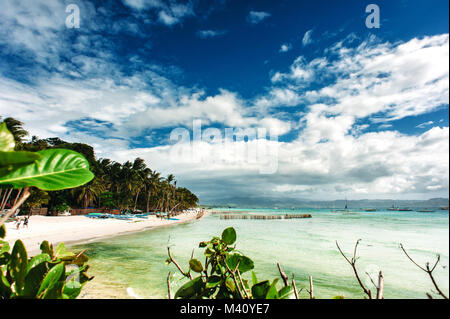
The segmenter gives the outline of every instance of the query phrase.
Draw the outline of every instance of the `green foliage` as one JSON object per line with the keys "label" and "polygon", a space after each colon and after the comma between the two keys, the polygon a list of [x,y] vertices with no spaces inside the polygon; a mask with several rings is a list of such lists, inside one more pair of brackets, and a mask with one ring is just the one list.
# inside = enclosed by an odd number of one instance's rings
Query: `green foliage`
{"label": "green foliage", "polygon": [[[93,206],[106,208],[137,209],[148,211],[170,211],[174,214],[197,205],[199,199],[186,188],[176,186],[175,176],[170,175],[165,178],[161,177],[160,173],[153,171],[147,167],[144,160],[140,158],[121,164],[105,158],[96,159],[93,147],[82,143],[69,143],[56,137],[43,139],[33,136],[29,142],[24,142],[24,137],[29,134],[22,127],[23,123],[12,118],[6,118],[0,126],[0,178],[8,174],[14,169],[44,160],[40,153],[50,150],[57,152],[72,150],[82,155],[87,162],[87,170],[82,170],[78,177],[85,176],[87,181],[90,174],[89,169],[95,176],[90,182],[80,186],[72,183],[73,188],[50,192],[48,201],[49,211],[54,211],[54,206],[65,202],[72,207],[84,207]],[[29,205],[25,208],[38,206],[44,201],[37,201],[35,205]],[[51,190],[45,187],[32,183],[43,190]],[[65,174],[60,174],[59,177],[65,178]],[[106,194],[104,198],[102,194]]]}
{"label": "green foliage", "polygon": [[[84,184],[90,181],[95,176],[90,172],[88,162],[82,155],[73,151],[62,149],[54,149],[36,152],[42,157],[30,164],[20,167],[15,168],[0,177],[0,184],[9,185],[15,188],[21,188],[33,186],[43,190],[58,190],[76,187]],[[12,154],[13,157],[19,156],[19,154]]]}
{"label": "green foliage", "polygon": [[59,204],[53,207],[54,211],[58,212],[62,212],[66,211],[70,209],[70,206],[66,203],[63,203]]}
{"label": "green foliage", "polygon": [[[79,295],[84,284],[93,278],[88,277],[86,273],[88,266],[84,264],[88,261],[88,257],[82,253],[77,254],[67,251],[63,243],[59,244],[56,249],[45,240],[41,245],[41,253],[32,258],[28,258],[27,252],[21,240],[16,241],[11,252],[8,243],[0,239],[0,299],[25,298],[52,299],[74,299]],[[0,238],[4,238],[6,234],[4,224],[0,228]]]}
{"label": "green foliage", "polygon": [[233,227],[228,227],[230,228],[226,228],[222,233],[222,239],[226,244],[231,245],[235,242],[237,237],[236,232]]}
{"label": "green foliage", "polygon": [[[85,282],[91,279],[86,274],[88,257],[82,253],[77,254],[67,251],[63,243],[59,244],[56,249],[46,241],[41,244],[41,254],[30,259],[21,240],[16,241],[11,251],[8,242],[2,240],[6,235],[5,226],[0,224],[0,299],[20,298],[57,299],[77,298]],[[4,122],[0,127],[0,185],[16,188],[28,188],[33,186],[43,190],[59,190],[79,186],[90,181],[93,177],[86,159],[80,154],[70,150],[61,149],[45,150],[34,153],[26,151],[14,151],[17,140],[9,131]],[[25,134],[16,127],[19,137]],[[17,125],[17,121],[10,120],[11,125]],[[76,267],[71,270],[69,266]]]}
{"label": "green foliage", "polygon": [[[293,286],[287,285],[278,290],[277,286],[279,279],[258,281],[256,274],[252,271],[252,280],[251,284],[244,278],[244,274],[250,271],[254,269],[254,264],[251,259],[235,249],[232,245],[236,242],[237,236],[234,228],[230,227],[224,230],[221,237],[214,237],[209,241],[204,241],[199,243],[199,247],[204,249],[203,252],[206,258],[205,264],[194,258],[189,261],[189,272],[183,275],[191,278],[191,270],[200,275],[188,281],[178,289],[174,297],[184,299],[200,298],[205,299],[239,299],[243,298],[258,299],[292,299],[295,295]],[[170,258],[166,261],[170,264],[174,260]]]}
{"label": "green foliage", "polygon": [[107,191],[105,192],[104,192],[99,195],[99,199],[101,203],[102,206],[106,208],[114,208],[116,205],[114,198],[114,194],[112,192],[108,191]]}

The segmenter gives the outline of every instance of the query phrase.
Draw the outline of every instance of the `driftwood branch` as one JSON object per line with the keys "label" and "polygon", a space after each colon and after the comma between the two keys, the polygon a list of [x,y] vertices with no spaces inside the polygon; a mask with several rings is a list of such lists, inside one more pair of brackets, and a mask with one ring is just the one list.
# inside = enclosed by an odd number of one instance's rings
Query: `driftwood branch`
{"label": "driftwood branch", "polygon": [[381,271],[379,273],[378,279],[377,294],[376,298],[379,299],[384,299],[383,295],[384,285],[384,278]]}
{"label": "driftwood branch", "polygon": [[171,290],[170,277],[171,273],[169,272],[167,277],[167,281],[168,295],[168,299],[172,299],[171,294]]}
{"label": "driftwood branch", "polygon": [[277,262],[277,266],[281,277],[282,277],[285,287],[287,287],[289,285],[288,282],[288,277],[284,272],[281,267],[279,262]]}
{"label": "driftwood branch", "polygon": [[299,292],[297,290],[294,278],[294,275],[292,281],[292,285],[294,292],[295,298],[298,299],[299,299]]}
{"label": "driftwood branch", "polygon": [[354,250],[353,257],[350,259],[344,254],[339,245],[337,241],[336,240],[336,245],[340,253],[351,266],[353,270],[358,283],[370,300],[371,298],[372,300],[372,295],[371,290],[367,289],[362,282],[360,278],[356,267],[357,255],[357,247],[361,239],[358,239],[355,245]]}
{"label": "driftwood branch", "polygon": [[309,276],[310,290],[309,289],[310,299],[314,299],[315,298],[314,296],[314,292],[313,281],[312,276]]}
{"label": "driftwood branch", "polygon": [[[449,299],[441,290],[437,284],[433,275],[433,272],[440,261],[440,255],[437,255],[437,259],[434,265],[431,268],[429,262],[426,263],[425,268],[421,266],[412,259],[406,251],[402,244],[400,244],[400,247],[405,254],[411,262],[417,266],[420,269],[428,274],[438,294],[445,299]],[[427,293],[428,298],[432,299],[431,295]]]}
{"label": "driftwood branch", "polygon": [[168,252],[169,259],[178,269],[182,275],[192,280],[193,279],[191,273],[189,272],[184,272],[177,262],[176,262],[172,256],[169,245],[167,248]]}

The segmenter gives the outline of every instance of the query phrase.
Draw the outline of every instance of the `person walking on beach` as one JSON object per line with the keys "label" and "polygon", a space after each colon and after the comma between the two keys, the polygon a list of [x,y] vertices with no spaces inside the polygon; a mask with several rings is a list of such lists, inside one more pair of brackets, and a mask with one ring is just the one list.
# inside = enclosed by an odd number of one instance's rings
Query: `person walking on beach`
{"label": "person walking on beach", "polygon": [[28,230],[28,227],[29,218],[27,215],[24,219],[23,223],[23,227],[25,227],[25,225]]}
{"label": "person walking on beach", "polygon": [[22,221],[20,217],[17,217],[16,220],[16,229],[19,230],[20,226],[20,225]]}

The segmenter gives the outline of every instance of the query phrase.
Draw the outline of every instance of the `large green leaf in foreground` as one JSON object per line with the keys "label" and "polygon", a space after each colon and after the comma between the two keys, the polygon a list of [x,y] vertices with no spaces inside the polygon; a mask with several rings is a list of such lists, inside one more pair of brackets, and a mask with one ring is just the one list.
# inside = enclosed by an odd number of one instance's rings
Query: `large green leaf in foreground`
{"label": "large green leaf in foreground", "polygon": [[0,177],[0,184],[11,185],[15,188],[20,188],[34,186],[43,190],[58,190],[77,187],[86,183],[93,179],[94,175],[90,172],[88,161],[80,154],[71,150],[61,149],[52,149],[36,152],[43,157],[34,163],[20,168],[9,173],[4,176]]}

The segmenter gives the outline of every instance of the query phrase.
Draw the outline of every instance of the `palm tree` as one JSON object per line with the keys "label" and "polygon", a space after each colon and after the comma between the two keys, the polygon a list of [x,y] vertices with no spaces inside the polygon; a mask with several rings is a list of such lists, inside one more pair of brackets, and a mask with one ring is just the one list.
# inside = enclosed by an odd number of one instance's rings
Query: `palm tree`
{"label": "palm tree", "polygon": [[78,195],[77,197],[79,202],[82,202],[85,209],[89,206],[89,204],[97,199],[99,195],[105,191],[105,189],[104,185],[100,179],[98,178],[94,178],[91,182],[82,186],[73,189],[73,193]]}

